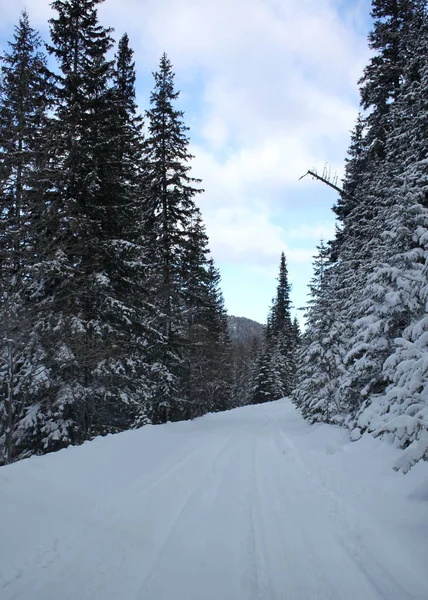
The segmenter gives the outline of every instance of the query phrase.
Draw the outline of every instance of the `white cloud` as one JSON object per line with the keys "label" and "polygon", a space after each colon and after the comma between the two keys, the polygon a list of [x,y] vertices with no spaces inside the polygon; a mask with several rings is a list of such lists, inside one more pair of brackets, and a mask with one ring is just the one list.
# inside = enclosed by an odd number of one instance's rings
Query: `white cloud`
{"label": "white cloud", "polygon": [[50,1],[46,0],[1,0],[1,16],[0,33],[4,34],[9,39],[12,26],[16,24],[22,11],[26,9],[29,14],[31,24],[34,28],[43,29],[47,29],[47,20],[52,17],[53,12],[50,6]]}
{"label": "white cloud", "polygon": [[[126,30],[134,47],[141,90],[137,97],[148,99],[147,87],[153,85],[149,73],[156,69],[161,52],[166,51],[171,59],[183,92],[182,101],[191,130],[194,176],[203,178],[205,194],[199,199],[216,261],[264,268],[277,267],[279,254],[284,248],[291,263],[301,265],[310,261],[320,234],[331,239],[333,218],[330,214],[320,215],[318,190],[308,178],[298,183],[298,178],[311,167],[321,169],[327,161],[340,175],[351,128],[356,117],[358,100],[356,83],[368,58],[366,30],[371,0],[189,0],[106,0],[100,7],[101,22],[116,27],[116,39]],[[26,4],[34,26],[46,29],[50,0],[2,0],[1,37],[10,37],[11,24]],[[307,193],[306,214],[300,213],[299,225],[274,222],[279,203],[297,213],[294,197]]]}
{"label": "white cloud", "polygon": [[305,263],[312,260],[312,251],[304,248],[288,246],[284,241],[282,228],[278,225],[273,224],[268,213],[250,209],[244,206],[234,206],[229,208],[225,207],[215,211],[208,211],[205,219],[211,242],[211,250],[218,261],[231,264],[249,264],[258,268],[279,263],[280,252],[284,251],[289,262],[296,263]]}
{"label": "white cloud", "polygon": [[269,263],[273,260],[277,260],[283,248],[283,243],[281,237],[281,228],[271,223],[266,213],[259,213],[252,211],[245,207],[236,207],[222,208],[216,211],[209,211],[205,218],[211,243],[211,250],[218,261],[234,264],[242,264],[250,262],[257,265]]}

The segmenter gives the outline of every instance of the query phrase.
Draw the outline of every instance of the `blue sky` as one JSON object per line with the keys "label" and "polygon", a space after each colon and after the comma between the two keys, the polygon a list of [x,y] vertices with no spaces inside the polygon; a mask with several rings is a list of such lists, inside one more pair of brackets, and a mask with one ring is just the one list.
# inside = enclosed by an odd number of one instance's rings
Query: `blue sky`
{"label": "blue sky", "polygon": [[[326,163],[341,177],[351,129],[357,116],[359,102],[357,82],[368,59],[367,36],[370,26],[370,0],[178,0],[106,0],[99,10],[101,23],[115,28],[115,40],[128,31],[136,59],[138,100],[142,111],[146,108],[153,83],[151,72],[156,70],[161,53],[166,51],[174,66],[177,87],[181,92],[180,102],[190,133],[194,176],[202,178],[205,191],[198,199],[207,228],[213,256],[222,273],[222,288],[229,313],[264,322],[274,293],[281,250],[286,252],[294,306],[301,307],[307,302],[307,286],[312,274],[311,261],[320,237],[330,239],[335,228],[331,208],[336,199],[334,191],[308,178],[298,181],[309,167],[321,171]],[[52,15],[48,0],[1,0],[0,49],[4,48],[22,9],[27,7],[32,25],[47,39],[47,20]]]}

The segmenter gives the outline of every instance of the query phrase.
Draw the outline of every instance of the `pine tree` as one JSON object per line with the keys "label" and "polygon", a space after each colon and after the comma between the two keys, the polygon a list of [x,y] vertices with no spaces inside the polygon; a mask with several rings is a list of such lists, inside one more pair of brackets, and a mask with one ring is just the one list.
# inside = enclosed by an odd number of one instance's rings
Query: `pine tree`
{"label": "pine tree", "polygon": [[273,352],[268,335],[263,344],[255,365],[255,371],[252,378],[251,396],[251,404],[257,404],[277,400],[284,396],[284,391],[282,385],[280,367],[282,366],[277,359]]}
{"label": "pine tree", "polygon": [[428,33],[425,0],[373,0],[374,29],[370,36],[370,45],[376,52],[362,78],[361,96],[363,108],[371,110],[363,120],[359,120],[352,138],[342,197],[335,208],[341,225],[331,248],[329,268],[322,280],[312,286],[313,299],[309,311],[295,400],[309,419],[344,423],[353,428],[352,439],[358,439],[364,430],[376,436],[386,435],[405,451],[395,466],[406,471],[417,461],[428,456],[427,345],[426,341],[428,208],[426,183],[427,123],[427,47]]}
{"label": "pine tree", "polygon": [[[135,86],[136,76],[133,55],[128,36],[124,34],[120,40],[115,58],[112,87],[107,90],[109,120],[106,137],[104,166],[100,180],[100,195],[108,208],[103,228],[106,239],[103,249],[104,274],[109,280],[114,301],[111,305],[111,314],[107,315],[120,338],[120,352],[116,353],[115,363],[109,367],[122,372],[121,395],[125,401],[122,423],[115,426],[127,427],[130,423],[141,424],[148,422],[153,390],[151,371],[156,353],[148,351],[148,347],[155,348],[160,335],[154,326],[155,316],[148,290],[156,284],[151,275],[149,257],[150,249],[145,235],[143,217],[145,206],[145,196],[142,188],[143,168],[143,120],[137,109]],[[115,412],[114,407],[106,412],[105,421],[110,423]],[[157,379],[162,374],[156,367]]]}
{"label": "pine tree", "polygon": [[[420,20],[421,2],[377,0],[373,2],[374,28],[369,38],[371,47],[377,51],[367,68],[362,79],[361,95],[363,108],[371,109],[363,124],[360,118],[352,138],[344,185],[344,195],[335,210],[341,222],[336,239],[332,245],[332,256],[337,262],[332,272],[330,293],[331,303],[341,299],[336,315],[336,324],[332,327],[337,331],[340,324],[343,332],[340,343],[335,346],[339,353],[335,360],[339,365],[342,354],[344,369],[336,383],[340,410],[354,415],[365,399],[382,384],[382,364],[388,353],[389,342],[387,334],[382,349],[380,322],[374,314],[381,305],[381,286],[374,283],[373,274],[382,260],[379,241],[382,237],[385,226],[385,211],[390,203],[388,198],[391,179],[393,175],[390,168],[386,143],[393,128],[393,105],[397,100],[404,80],[405,64],[409,57],[409,32]],[[369,341],[377,338],[379,342],[369,350]]]}
{"label": "pine tree", "polygon": [[[365,309],[365,318],[371,317],[370,326],[360,326],[358,334],[366,340],[362,358],[365,375],[372,360],[374,372],[380,384],[376,390],[371,382],[367,385],[371,393],[357,415],[357,423],[360,429],[367,429],[376,435],[391,434],[399,447],[408,448],[396,465],[406,471],[418,460],[428,456],[428,435],[427,431],[428,399],[426,394],[427,378],[426,310],[427,306],[426,279],[428,254],[427,246],[428,217],[425,155],[427,151],[426,133],[428,124],[428,98],[426,91],[428,73],[427,52],[428,29],[426,22],[422,31],[419,23],[411,29],[412,37],[408,41],[409,50],[413,49],[412,60],[408,61],[403,85],[392,111],[394,126],[388,136],[388,157],[391,180],[388,201],[381,212],[383,233],[382,241],[379,247],[379,263],[365,292],[368,301],[375,296],[378,301]],[[381,360],[373,361],[376,352],[381,354]]]}
{"label": "pine tree", "polygon": [[426,0],[372,0],[372,6],[373,28],[369,35],[369,45],[375,54],[365,69],[364,74],[360,81],[361,87],[361,105],[366,110],[371,108],[371,112],[367,118],[368,127],[367,142],[376,156],[381,158],[385,156],[385,144],[386,136],[390,128],[390,109],[397,97],[403,78],[403,74],[406,63],[409,58],[407,44],[408,36],[411,25],[415,20],[422,21]]}
{"label": "pine tree", "polygon": [[355,125],[354,129],[351,133],[351,142],[348,151],[348,155],[345,161],[345,177],[343,183],[343,193],[333,207],[333,210],[336,215],[339,222],[336,227],[336,234],[334,239],[330,244],[331,248],[330,259],[335,261],[340,251],[340,247],[347,234],[347,230],[343,231],[349,215],[357,206],[363,196],[364,183],[366,179],[366,172],[368,165],[368,151],[365,136],[365,122],[361,115],[359,115]]}
{"label": "pine tree", "polygon": [[174,76],[171,63],[165,54],[161,58],[158,72],[154,73],[155,85],[150,101],[152,106],[147,112],[148,134],[145,144],[145,190],[147,206],[145,214],[146,231],[151,243],[159,282],[156,303],[161,314],[160,331],[163,336],[163,352],[158,361],[165,366],[171,375],[169,389],[165,385],[159,392],[157,420],[177,419],[182,414],[187,401],[183,359],[183,349],[186,345],[187,325],[183,310],[183,292],[182,267],[188,247],[187,232],[195,215],[194,197],[203,190],[193,186],[201,181],[189,175],[191,156],[188,149],[189,141],[186,133],[188,129],[183,123],[183,112],[173,108],[179,94],[174,88]]}
{"label": "pine tree", "polygon": [[329,249],[322,240],[317,247],[318,253],[314,258],[314,274],[309,287],[310,291],[310,298],[306,318],[306,330],[303,337],[299,360],[299,368],[297,374],[297,384],[293,396],[293,400],[301,409],[304,416],[313,422],[317,421],[336,422],[343,418],[343,410],[339,403],[337,395],[337,382],[342,370],[342,351],[339,322],[336,305],[331,293],[334,288],[334,269],[331,265]]}
{"label": "pine tree", "polygon": [[292,337],[293,343],[296,348],[298,348],[300,344],[302,335],[300,326],[299,321],[297,315],[295,315],[292,324]]}
{"label": "pine tree", "polygon": [[[363,212],[357,207],[350,213],[348,231],[352,226],[361,242],[361,231],[366,239],[364,252],[359,252],[360,262],[358,266],[359,284],[348,312],[350,324],[348,328],[352,332],[345,357],[346,372],[340,384],[341,396],[352,414],[385,388],[386,382],[382,367],[391,350],[394,338],[400,335],[408,320],[409,308],[412,303],[412,294],[405,286],[397,290],[396,269],[390,270],[392,256],[396,257],[396,267],[403,262],[398,258],[409,246],[413,228],[408,218],[410,206],[406,206],[407,193],[398,182],[402,179],[403,153],[393,156],[394,137],[397,125],[397,106],[407,85],[411,85],[416,73],[413,65],[416,54],[412,49],[411,36],[418,38],[421,30],[420,3],[412,2],[402,6],[394,5],[395,14],[388,19],[384,10],[392,10],[390,6],[378,7],[378,16],[383,18],[382,25],[386,32],[383,41],[384,47],[379,56],[387,55],[394,57],[394,65],[385,61],[384,70],[379,70],[377,87],[385,86],[384,96],[388,101],[382,118],[388,115],[384,138],[386,143],[381,156],[372,157],[365,168],[371,173],[365,185],[365,198],[363,203],[367,208],[371,203],[374,208],[365,212],[370,214],[363,220],[357,220],[357,215]],[[393,44],[394,37],[387,37],[393,31],[397,32],[398,22],[401,29],[400,47]],[[400,222],[400,227],[392,235],[388,232]],[[350,251],[357,257],[355,250],[348,244]],[[391,302],[393,296],[400,300]],[[394,238],[394,247],[390,246]]]}
{"label": "pine tree", "polygon": [[253,336],[249,341],[234,341],[231,345],[232,367],[232,389],[231,402],[233,407],[241,406],[251,404],[252,400],[252,387],[256,372],[257,361],[261,351],[261,345],[263,340],[257,336]]}
{"label": "pine tree", "polygon": [[254,381],[252,392],[252,403],[258,403],[263,401],[276,400],[290,394],[294,386],[294,377],[297,360],[297,342],[291,318],[291,304],[290,295],[291,287],[288,281],[288,270],[284,252],[282,252],[280,262],[277,291],[268,318],[265,339],[253,377]]}
{"label": "pine tree", "polygon": [[221,280],[220,272],[215,266],[213,259],[209,259],[208,268],[207,307],[204,318],[208,335],[206,348],[207,364],[206,397],[208,401],[208,409],[217,411],[230,409],[234,406],[232,394],[232,358],[231,343],[228,330],[227,317],[223,296],[220,286]]}
{"label": "pine tree", "polygon": [[[118,204],[126,214],[130,200],[127,195],[132,185],[127,183],[117,167],[118,153],[112,154],[113,116],[117,106],[111,87],[115,64],[106,57],[112,46],[110,31],[98,24],[97,9],[100,0],[57,0],[52,5],[58,15],[50,20],[52,43],[48,49],[58,60],[61,74],[57,77],[56,108],[50,127],[46,152],[50,155],[49,168],[50,187],[44,190],[43,234],[39,262],[34,271],[33,295],[39,306],[37,329],[42,339],[49,376],[49,391],[32,410],[37,416],[25,434],[42,451],[81,441],[97,434],[123,429],[130,422],[129,408],[133,390],[134,362],[127,352],[130,343],[134,343],[132,327],[136,311],[124,299],[124,285],[131,286],[121,268],[125,268],[123,220],[118,217]],[[109,185],[122,197],[114,197],[106,192]]]}
{"label": "pine tree", "polygon": [[[309,326],[295,398],[306,416],[314,420],[333,420],[359,426],[353,433],[354,439],[367,429],[377,435],[389,434],[403,447],[410,444],[409,452],[398,465],[405,470],[427,453],[425,418],[426,402],[424,391],[424,328],[426,308],[424,277],[426,262],[426,192],[425,188],[426,118],[424,71],[427,41],[425,2],[385,1],[373,2],[375,23],[369,42],[377,52],[365,71],[361,93],[363,107],[372,109],[363,123],[359,121],[352,140],[344,187],[344,195],[335,210],[342,224],[332,247],[334,261],[309,313],[311,322],[318,314],[318,321]],[[333,317],[329,324],[325,316],[327,308]],[[320,330],[329,337],[316,337]],[[326,349],[329,361],[324,365]]]}
{"label": "pine tree", "polygon": [[169,60],[163,54],[148,113],[148,137],[144,141],[135,96],[135,65],[127,34],[121,38],[113,61],[108,57],[113,45],[111,30],[98,23],[97,6],[104,0],[53,0],[56,16],[50,20],[51,43],[46,47],[58,64],[58,74],[48,73],[44,56],[38,50],[40,41],[23,12],[10,53],[4,55],[0,88],[1,282],[2,350],[0,354],[0,372],[7,395],[0,407],[0,447],[8,463],[15,458],[53,450],[102,434],[169,419],[192,418],[210,410],[222,410],[233,406],[231,352],[219,274],[209,254],[208,239],[194,198],[201,191],[190,172],[187,131],[181,111],[175,109],[174,75]]}
{"label": "pine tree", "polygon": [[289,395],[292,391],[294,384],[294,376],[296,364],[296,341],[294,337],[291,315],[291,302],[290,297],[291,287],[288,281],[288,272],[286,260],[284,252],[282,252],[280,262],[277,291],[275,300],[271,309],[270,322],[270,334],[272,343],[273,353],[277,364],[277,368],[280,372],[282,395]]}
{"label": "pine tree", "polygon": [[40,351],[36,334],[33,329],[34,309],[30,301],[28,288],[30,267],[36,259],[37,247],[37,200],[34,196],[35,174],[40,162],[39,150],[40,138],[46,123],[49,89],[45,57],[40,50],[41,42],[39,35],[30,25],[28,15],[24,10],[15,29],[13,41],[9,43],[10,51],[5,53],[2,58],[0,88],[0,197],[1,201],[0,224],[1,230],[0,315],[1,329],[0,376],[5,393],[4,400],[0,402],[0,446],[3,450],[0,462],[10,462],[15,459],[18,428],[28,406],[32,395],[42,379],[42,371],[38,362]]}

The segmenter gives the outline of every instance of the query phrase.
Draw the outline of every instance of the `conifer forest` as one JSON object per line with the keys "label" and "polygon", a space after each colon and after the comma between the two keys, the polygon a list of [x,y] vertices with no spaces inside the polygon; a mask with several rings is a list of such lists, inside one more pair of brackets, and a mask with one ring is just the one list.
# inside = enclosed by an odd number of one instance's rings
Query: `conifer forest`
{"label": "conifer forest", "polygon": [[428,13],[427,0],[372,0],[371,56],[360,80],[361,111],[352,130],[340,194],[331,195],[336,221],[335,238],[318,244],[303,333],[293,315],[286,254],[280,255],[276,291],[261,335],[240,345],[232,339],[220,286],[220,273],[213,260],[198,200],[204,182],[193,176],[189,129],[179,108],[171,58],[163,53],[155,71],[147,110],[140,112],[136,99],[136,73],[132,47],[126,34],[115,41],[113,29],[99,22],[97,8],[104,0],[54,0],[49,39],[44,41],[31,24],[31,14],[22,12],[0,64],[0,465],[53,451],[99,436],[153,424],[197,418],[208,413],[290,397],[309,423],[324,422],[348,428],[354,441],[367,431],[402,448],[397,468],[406,472],[419,460],[428,458]]}

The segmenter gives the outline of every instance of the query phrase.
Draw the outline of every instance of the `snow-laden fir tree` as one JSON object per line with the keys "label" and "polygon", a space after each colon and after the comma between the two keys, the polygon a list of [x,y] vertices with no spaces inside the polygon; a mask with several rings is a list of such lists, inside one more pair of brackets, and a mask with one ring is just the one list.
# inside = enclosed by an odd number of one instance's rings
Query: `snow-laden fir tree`
{"label": "snow-laden fir tree", "polygon": [[364,71],[363,76],[360,81],[361,105],[365,110],[370,109],[366,119],[367,123],[367,130],[366,134],[367,142],[373,154],[373,160],[377,157],[381,159],[385,157],[385,150],[386,136],[391,126],[390,111],[391,107],[397,98],[402,81],[403,71],[410,57],[407,42],[411,25],[415,20],[422,21],[427,0],[372,0],[372,7],[373,27],[368,37],[370,49],[376,51]]}
{"label": "snow-laden fir tree", "polygon": [[[175,109],[174,73],[166,54],[162,57],[147,117],[148,135],[144,141],[135,96],[135,65],[127,34],[121,37],[113,60],[111,30],[99,24],[97,10],[102,0],[56,0],[51,4],[56,14],[50,21],[51,43],[46,47],[57,63],[57,73],[49,73],[25,13],[21,19],[11,53],[5,55],[2,70],[0,116],[0,166],[2,270],[1,292],[2,334],[1,374],[7,395],[1,406],[0,444],[6,455],[3,461],[52,450],[102,434],[152,422],[198,416],[210,410],[223,410],[236,404],[232,382],[231,349],[218,271],[209,253],[207,236],[194,199],[199,192],[198,181],[190,176],[189,142],[182,112]],[[276,348],[275,362],[281,362]]]}
{"label": "snow-laden fir tree", "polygon": [[273,354],[278,364],[281,380],[281,384],[283,395],[288,395],[293,391],[296,368],[297,341],[291,318],[291,302],[290,298],[291,286],[288,280],[288,272],[286,258],[283,251],[281,254],[276,297],[272,306],[270,314],[270,323],[269,334],[272,342]]}
{"label": "snow-laden fir tree", "polygon": [[[121,428],[128,427],[131,423],[142,424],[150,418],[153,392],[156,386],[153,381],[162,378],[162,371],[156,363],[154,349],[161,339],[156,327],[156,315],[150,297],[150,289],[156,287],[156,280],[150,270],[150,256],[151,249],[145,234],[143,217],[145,209],[145,197],[142,183],[143,175],[143,121],[136,104],[135,83],[136,79],[135,66],[128,36],[124,34],[119,41],[115,58],[112,86],[107,90],[108,108],[108,123],[102,170],[100,178],[100,194],[107,209],[103,225],[105,240],[102,248],[103,256],[103,273],[109,284],[112,301],[106,308],[110,313],[103,316],[110,320],[120,337],[116,342],[121,347],[114,360],[109,361],[109,368],[120,372],[123,376],[120,382],[123,413],[117,415],[115,426]],[[112,425],[118,403],[116,398],[112,396],[113,407],[106,405],[105,422]]]}
{"label": "snow-laden fir tree", "polygon": [[332,302],[331,291],[334,286],[334,272],[330,259],[330,250],[322,240],[317,247],[318,253],[314,258],[313,266],[314,272],[309,286],[310,294],[306,316],[306,328],[303,337],[299,356],[296,388],[293,394],[293,401],[302,409],[302,414],[312,422],[319,421],[333,422],[339,420],[343,414],[337,397],[337,382],[342,370],[342,353],[337,302]]}
{"label": "snow-laden fir tree", "polygon": [[[381,157],[372,155],[365,166],[366,180],[356,193],[362,200],[352,210],[344,222],[344,231],[350,231],[352,236],[342,248],[339,262],[344,263],[350,252],[361,259],[356,267],[360,283],[356,286],[348,312],[350,334],[344,358],[345,370],[339,384],[339,394],[352,415],[364,404],[371,403],[374,396],[384,391],[387,381],[383,368],[383,364],[392,351],[395,338],[400,335],[409,319],[414,301],[414,293],[408,284],[396,285],[404,280],[397,276],[397,270],[404,267],[403,257],[412,246],[412,232],[415,226],[411,218],[411,208],[408,204],[407,191],[403,186],[404,146],[398,152],[394,147],[398,117],[397,109],[406,87],[416,76],[411,52],[412,46],[412,36],[419,40],[421,32],[420,3],[408,3],[399,16],[404,27],[402,35],[405,41],[406,67],[403,63],[403,52],[396,54],[395,72],[400,71],[399,80],[393,88],[392,102],[385,110],[389,116],[387,131],[384,137],[386,144]],[[371,240],[366,239],[363,252],[356,252],[349,240],[362,238],[360,232],[369,233]],[[361,211],[360,206],[368,206],[368,199],[373,206],[369,220],[357,218],[362,214],[368,215],[367,208]],[[368,119],[370,132],[374,126]],[[414,14],[409,10],[413,4]],[[391,227],[395,228],[395,233],[391,233]],[[356,233],[352,235],[352,227]]]}
{"label": "snow-laden fir tree", "polygon": [[277,359],[273,354],[272,348],[266,338],[263,343],[256,362],[255,363],[255,370],[252,376],[252,386],[250,390],[250,400],[252,404],[257,404],[277,400],[283,397],[284,393],[281,384],[281,377],[280,366]]}
{"label": "snow-laden fir tree", "polygon": [[183,268],[183,285],[184,299],[183,310],[187,323],[186,344],[183,348],[183,366],[181,382],[184,387],[183,394],[187,402],[187,417],[199,416],[206,412],[231,408],[231,352],[227,326],[226,312],[220,287],[220,275],[212,259],[207,257],[208,250],[207,246],[208,242],[199,212],[197,210],[188,231],[188,246],[184,255]]}
{"label": "snow-laden fir tree", "polygon": [[201,182],[190,175],[190,160],[188,129],[183,122],[183,112],[174,107],[179,94],[174,85],[174,74],[168,57],[164,54],[161,58],[158,71],[154,73],[155,85],[150,99],[151,107],[147,112],[148,132],[145,143],[145,178],[146,210],[144,215],[147,235],[150,240],[155,269],[159,280],[159,285],[154,302],[161,316],[158,327],[164,339],[158,361],[165,366],[170,374],[170,382],[159,390],[155,420],[160,421],[179,418],[192,412],[193,395],[200,397],[200,392],[195,392],[194,371],[190,349],[193,345],[201,349],[196,330],[200,329],[197,315],[206,300],[201,299],[208,280],[208,255],[207,240],[194,199],[202,190],[194,186]]}
{"label": "snow-laden fir tree", "polygon": [[0,462],[11,462],[15,457],[19,425],[44,375],[40,357],[42,352],[33,325],[35,309],[31,301],[29,289],[29,276],[31,265],[36,260],[39,230],[37,198],[35,194],[35,178],[40,165],[40,139],[46,124],[49,90],[45,55],[40,51],[41,43],[39,35],[30,25],[28,14],[24,11],[21,15],[8,51],[1,57],[0,76],[0,301],[0,369],[1,386],[4,394],[0,402]]}
{"label": "snow-laden fir tree", "polygon": [[409,448],[396,465],[405,470],[422,457],[428,458],[428,382],[427,371],[428,359],[426,342],[428,205],[427,201],[426,168],[428,113],[428,96],[426,92],[428,80],[428,23],[414,22],[408,40],[408,47],[413,53],[407,64],[400,93],[391,111],[395,123],[388,136],[387,157],[391,178],[388,201],[383,208],[383,234],[379,249],[379,262],[364,293],[368,301],[374,299],[366,310],[376,325],[375,333],[362,323],[359,334],[365,336],[366,344],[363,356],[365,360],[378,348],[386,346],[387,350],[382,366],[382,387],[366,401],[356,419],[360,430],[367,429],[377,435],[389,434],[401,448]]}
{"label": "snow-laden fir tree", "polygon": [[279,399],[290,394],[294,388],[298,349],[298,339],[296,328],[291,321],[291,303],[290,296],[291,286],[288,280],[288,272],[285,254],[281,253],[277,290],[268,318],[264,341],[254,370],[252,388],[250,394],[252,404]]}
{"label": "snow-laden fir tree", "polygon": [[[309,315],[318,313],[322,321],[326,322],[322,301],[334,317],[327,330],[330,334],[339,333],[330,356],[336,366],[335,381],[330,386],[332,402],[328,405],[317,400],[328,397],[329,384],[323,382],[322,352],[329,346],[325,342],[319,345],[310,369],[304,370],[311,363],[306,356],[318,327],[307,328],[308,344],[303,354],[296,399],[308,417],[343,422],[354,428],[353,437],[357,439],[365,429],[376,435],[387,435],[408,451],[397,466],[405,470],[417,460],[427,455],[425,338],[426,296],[425,292],[426,276],[426,129],[425,74],[427,34],[425,2],[375,0],[373,4],[374,28],[369,41],[376,52],[364,74],[361,91],[363,107],[371,111],[359,120],[352,139],[342,197],[334,210],[339,218],[338,234],[331,247],[331,264],[324,282],[324,292],[311,307]],[[319,380],[319,390],[314,390],[310,382]]]}
{"label": "snow-laden fir tree", "polygon": [[44,151],[49,157],[45,178],[50,184],[43,189],[43,206],[40,257],[32,272],[32,297],[39,306],[35,328],[39,333],[45,352],[46,371],[49,377],[49,389],[30,409],[24,433],[29,444],[42,451],[81,441],[100,433],[123,429],[141,410],[134,405],[139,402],[140,368],[135,359],[139,355],[137,325],[141,317],[136,314],[136,303],[130,283],[136,272],[131,262],[141,260],[140,251],[133,248],[128,219],[135,217],[135,181],[128,177],[133,168],[125,161],[133,161],[136,148],[131,149],[131,137],[136,137],[135,123],[125,122],[133,118],[132,97],[120,107],[119,78],[117,69],[114,87],[115,64],[106,56],[113,44],[110,31],[98,24],[97,9],[100,0],[56,0],[52,5],[57,14],[50,22],[52,39],[49,50],[59,63],[55,110],[49,125]]}

